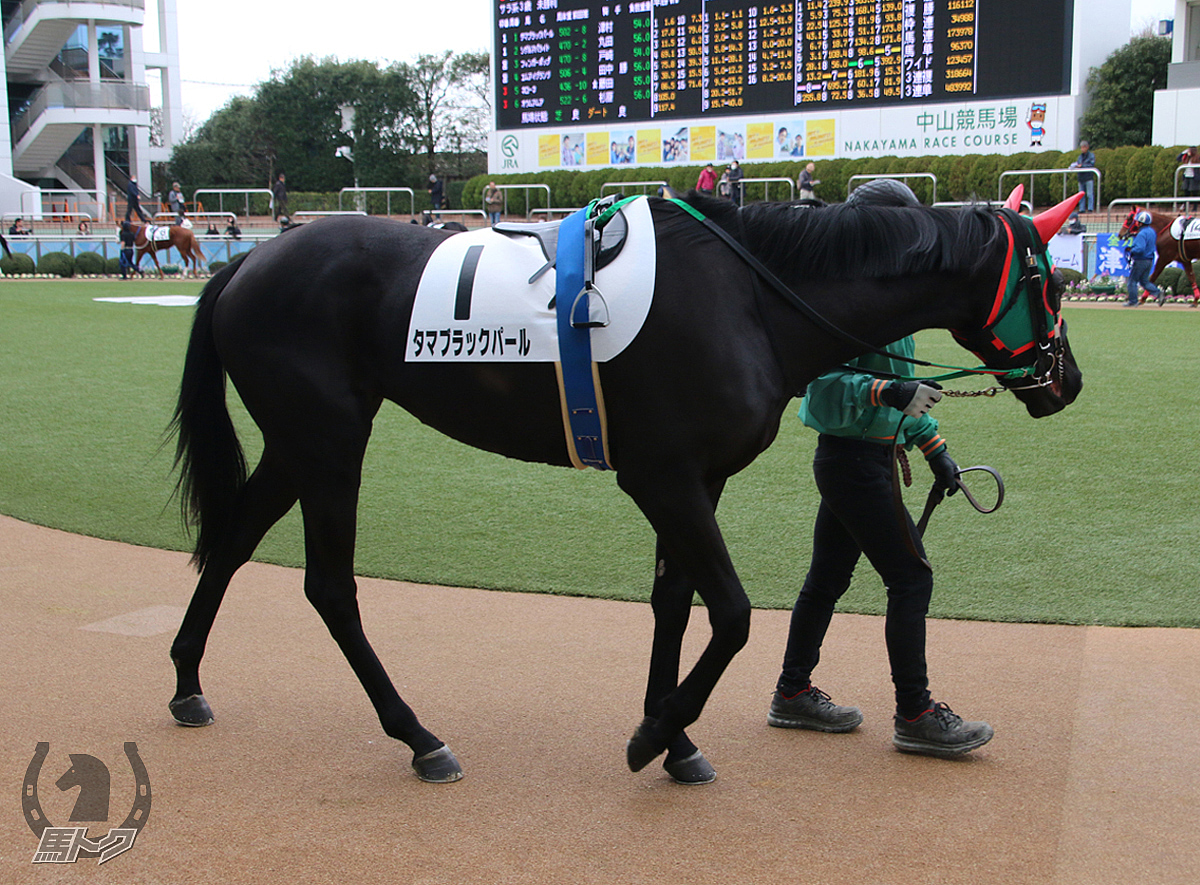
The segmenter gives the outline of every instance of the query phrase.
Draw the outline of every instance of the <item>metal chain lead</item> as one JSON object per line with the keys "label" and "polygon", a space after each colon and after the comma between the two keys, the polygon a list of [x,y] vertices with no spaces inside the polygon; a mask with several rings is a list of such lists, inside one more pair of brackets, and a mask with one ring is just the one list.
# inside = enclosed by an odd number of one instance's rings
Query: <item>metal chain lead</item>
{"label": "metal chain lead", "polygon": [[993,397],[999,392],[1004,391],[1003,387],[992,387],[970,391],[946,390],[941,391],[944,396],[953,398],[988,397]]}

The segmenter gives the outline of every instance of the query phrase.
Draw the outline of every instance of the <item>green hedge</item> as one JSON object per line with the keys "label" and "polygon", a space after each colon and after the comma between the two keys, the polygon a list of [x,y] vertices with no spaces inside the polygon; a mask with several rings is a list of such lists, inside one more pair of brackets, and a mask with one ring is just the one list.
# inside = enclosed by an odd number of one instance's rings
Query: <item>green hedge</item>
{"label": "green hedge", "polygon": [[85,251],[78,254],[75,258],[75,271],[82,275],[100,275],[105,273],[106,267],[106,261],[104,257],[96,252]]}
{"label": "green hedge", "polygon": [[0,272],[7,276],[25,274],[33,274],[35,271],[35,263],[32,257],[24,253],[15,253],[10,257],[0,258]]}
{"label": "green hedge", "polygon": [[75,270],[75,259],[66,252],[50,252],[41,256],[36,265],[36,273],[41,274],[55,275],[66,278],[74,276]]}
{"label": "green hedge", "polygon": [[[845,198],[850,177],[859,174],[932,173],[937,176],[938,201],[997,199],[1000,173],[1011,170],[1067,168],[1077,157],[1079,152],[1041,151],[1005,155],[995,154],[943,156],[814,159],[817,177],[822,182],[817,195],[834,202]],[[703,164],[672,167],[621,167],[579,171],[559,169],[536,173],[475,176],[463,185],[462,206],[479,209],[488,180],[501,184],[546,184],[551,188],[550,202],[556,207],[580,206],[599,196],[602,184],[611,181],[664,180],[679,191],[693,188]],[[1173,195],[1175,159],[1184,146],[1165,148],[1151,146],[1096,149],[1103,205],[1118,198],[1168,197]],[[788,177],[796,179],[807,160],[742,163],[746,178]],[[1063,198],[1063,175],[1043,175],[1034,177],[1033,203],[1038,206],[1052,205]],[[924,202],[931,202],[931,183],[915,177],[906,181]],[[525,196],[520,192],[509,192],[509,206],[516,214],[525,211]],[[530,190],[530,208],[546,206],[544,191]],[[1029,187],[1029,177],[1009,176],[1004,179],[1006,191],[1020,182]],[[762,199],[762,185],[747,186],[747,199]],[[1067,175],[1066,195],[1077,191],[1074,175]],[[785,191],[771,190],[771,196],[778,200]]]}

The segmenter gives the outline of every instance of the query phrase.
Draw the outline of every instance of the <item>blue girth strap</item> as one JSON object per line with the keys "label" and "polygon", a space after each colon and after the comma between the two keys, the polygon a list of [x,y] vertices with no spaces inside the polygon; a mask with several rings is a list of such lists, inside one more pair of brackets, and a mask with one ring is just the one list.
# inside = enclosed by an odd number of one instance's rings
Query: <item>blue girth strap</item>
{"label": "blue girth strap", "polygon": [[[589,314],[585,275],[585,249],[593,248],[587,237],[586,222],[589,208],[585,207],[564,219],[559,230],[556,259],[556,291],[555,298],[560,361],[556,364],[568,451],[572,464],[578,468],[612,469],[608,456],[604,404],[597,368],[592,359],[590,328],[585,324]],[[584,322],[578,327],[572,324],[572,317],[581,317]]]}

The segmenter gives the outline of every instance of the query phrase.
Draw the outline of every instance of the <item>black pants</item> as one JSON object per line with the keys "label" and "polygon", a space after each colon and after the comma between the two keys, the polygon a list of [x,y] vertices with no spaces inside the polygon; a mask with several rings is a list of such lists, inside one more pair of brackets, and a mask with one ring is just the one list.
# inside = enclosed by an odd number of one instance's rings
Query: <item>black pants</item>
{"label": "black pants", "polygon": [[888,594],[885,638],[899,714],[912,719],[930,706],[925,651],[925,620],[932,592],[932,573],[923,560],[924,551],[908,511],[896,501],[892,478],[891,446],[821,434],[814,460],[814,475],[822,498],[815,524],[812,563],[793,609],[779,690],[788,697],[805,688],[819,660],[820,650],[837,602],[849,586],[856,565],[863,553],[883,580]]}
{"label": "black pants", "polygon": [[150,220],[141,207],[139,201],[135,200],[127,201],[127,209],[125,215],[125,220],[129,221],[135,212],[143,222],[149,223]]}

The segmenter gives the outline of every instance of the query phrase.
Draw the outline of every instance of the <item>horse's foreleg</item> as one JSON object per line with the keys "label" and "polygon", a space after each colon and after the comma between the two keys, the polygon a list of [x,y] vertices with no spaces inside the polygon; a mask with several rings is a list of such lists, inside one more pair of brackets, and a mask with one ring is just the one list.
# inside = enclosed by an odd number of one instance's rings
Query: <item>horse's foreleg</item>
{"label": "horse's foreleg", "polygon": [[316,472],[304,471],[309,480],[299,496],[303,513],[306,557],[305,594],[322,618],[374,705],[385,733],[407,744],[413,751],[412,767],[421,780],[445,784],[462,778],[461,766],[447,746],[421,725],[411,708],[403,701],[364,634],[359,610],[353,568],[359,476],[350,476],[344,463],[313,465]]}
{"label": "horse's foreleg", "polygon": [[[619,485],[634,499],[657,532],[669,564],[676,564],[683,572],[681,580],[693,587],[707,606],[713,636],[688,675],[657,703],[658,715],[647,715],[627,745],[627,760],[632,770],[640,770],[677,740],[681,732],[696,719],[730,661],[745,644],[749,636],[750,604],[738,580],[717,525],[712,495],[699,480],[682,472],[657,466],[637,472],[623,467],[618,476]],[[652,688],[663,685],[672,667],[678,668],[677,652],[668,657],[666,642],[677,643],[687,622],[679,607],[683,598],[677,588],[663,595],[661,610],[668,623],[656,629],[656,656]]]}
{"label": "horse's foreleg", "polygon": [[183,725],[198,726],[209,725],[213,720],[212,711],[200,688],[199,669],[210,631],[232,576],[251,556],[265,534],[297,501],[296,493],[267,451],[242,491],[235,519],[218,542],[203,571],[171,650],[177,681],[176,692],[168,707],[176,721]]}

